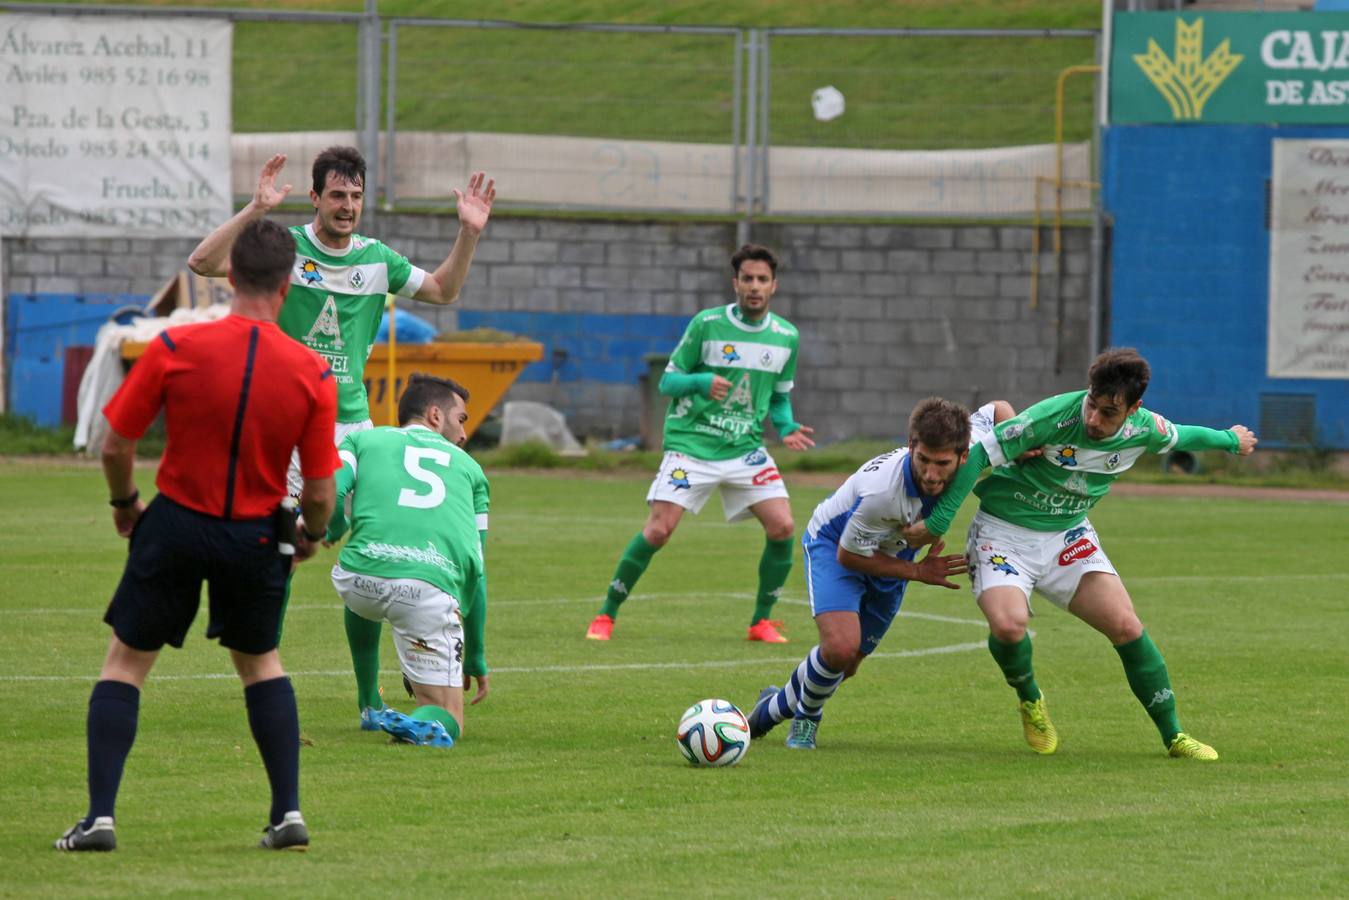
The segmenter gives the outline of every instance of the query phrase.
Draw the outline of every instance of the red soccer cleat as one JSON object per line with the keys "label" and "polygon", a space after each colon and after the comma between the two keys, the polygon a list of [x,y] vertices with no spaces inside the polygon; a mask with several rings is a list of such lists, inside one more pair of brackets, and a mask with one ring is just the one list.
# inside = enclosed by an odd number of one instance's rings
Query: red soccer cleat
{"label": "red soccer cleat", "polygon": [[778,628],[782,626],[783,622],[779,620],[763,619],[748,627],[747,640],[771,643],[787,643],[788,639],[779,632]]}
{"label": "red soccer cleat", "polygon": [[591,623],[584,637],[589,640],[610,641],[615,622],[613,618],[604,614],[600,614]]}

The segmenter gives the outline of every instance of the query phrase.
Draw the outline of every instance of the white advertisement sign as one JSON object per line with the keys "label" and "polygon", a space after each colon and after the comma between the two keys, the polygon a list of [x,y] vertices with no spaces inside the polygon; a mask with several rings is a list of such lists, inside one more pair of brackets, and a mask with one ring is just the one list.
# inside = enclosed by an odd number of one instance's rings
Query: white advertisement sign
{"label": "white advertisement sign", "polygon": [[1272,203],[1270,263],[1268,375],[1279,378],[1349,379],[1349,140],[1274,140],[1272,175]]}
{"label": "white advertisement sign", "polygon": [[203,236],[232,214],[230,188],[231,83],[232,25],[226,21],[192,18],[123,18],[2,15],[0,23],[0,235],[83,237]]}

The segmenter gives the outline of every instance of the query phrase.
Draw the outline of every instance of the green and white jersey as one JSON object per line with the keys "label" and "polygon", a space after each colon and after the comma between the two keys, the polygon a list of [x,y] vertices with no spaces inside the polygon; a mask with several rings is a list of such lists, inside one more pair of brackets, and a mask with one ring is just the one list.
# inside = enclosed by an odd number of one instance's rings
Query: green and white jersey
{"label": "green and white jersey", "polygon": [[[1063,531],[1080,523],[1096,503],[1107,494],[1113,482],[1145,453],[1161,453],[1176,449],[1222,449],[1237,452],[1236,434],[1194,426],[1178,425],[1142,407],[1127,418],[1117,433],[1100,441],[1089,437],[1083,424],[1086,390],[1058,395],[1034,404],[1018,415],[995,426],[980,442],[994,471],[973,489],[980,499],[980,509],[1000,519],[1035,531]],[[1017,464],[1008,464],[1032,448],[1042,448],[1042,455]]]}
{"label": "green and white jersey", "polygon": [[289,228],[297,246],[288,293],[277,320],[281,330],[323,356],[332,367],[338,390],[337,423],[362,422],[370,417],[363,377],[364,368],[381,321],[387,293],[411,298],[422,285],[426,272],[412,265],[407,259],[376,240],[354,234],[346,250],[335,250],[319,242],[311,224]]}
{"label": "green and white jersey", "polygon": [[787,393],[792,389],[797,363],[798,331],[790,322],[769,311],[761,321],[752,324],[742,320],[736,303],[706,310],[695,315],[673,353],[666,371],[676,371],[688,374],[711,373],[727,378],[732,385],[725,399],[718,401],[702,395],[690,395],[671,400],[664,424],[664,450],[684,453],[700,460],[725,460],[746,454],[763,445],[763,424],[773,392]]}
{"label": "green and white jersey", "polygon": [[478,580],[484,573],[479,532],[488,529],[489,485],[483,470],[469,454],[425,426],[414,425],[403,428],[381,427],[348,435],[338,449],[342,464],[336,476],[337,504],[327,531],[328,540],[339,538],[346,528],[344,501],[350,493],[351,536],[339,556],[339,565],[350,571],[369,576],[418,579],[435,585],[458,600],[464,616],[471,615]]}

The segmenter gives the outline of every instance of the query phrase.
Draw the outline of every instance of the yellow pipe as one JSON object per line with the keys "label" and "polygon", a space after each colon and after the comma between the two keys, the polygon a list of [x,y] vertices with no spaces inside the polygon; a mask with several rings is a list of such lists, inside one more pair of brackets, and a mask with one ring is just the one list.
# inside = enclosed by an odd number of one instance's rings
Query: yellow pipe
{"label": "yellow pipe", "polygon": [[395,400],[396,376],[396,305],[394,295],[388,294],[386,298],[386,308],[388,315],[388,331],[387,340],[388,350],[386,392],[386,424],[396,426],[398,425]]}
{"label": "yellow pipe", "polygon": [[1058,274],[1061,247],[1062,210],[1064,141],[1063,137],[1064,123],[1065,89],[1067,78],[1075,74],[1095,74],[1101,71],[1101,66],[1070,66],[1061,71],[1057,79],[1056,88],[1056,128],[1055,211],[1054,251],[1056,259],[1056,278]]}

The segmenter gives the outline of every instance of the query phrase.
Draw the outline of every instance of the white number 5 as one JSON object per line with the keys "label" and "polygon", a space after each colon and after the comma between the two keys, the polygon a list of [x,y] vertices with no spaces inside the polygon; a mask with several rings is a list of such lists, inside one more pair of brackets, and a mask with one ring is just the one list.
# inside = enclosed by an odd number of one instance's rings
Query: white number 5
{"label": "white number 5", "polygon": [[400,491],[397,505],[420,509],[427,509],[439,506],[445,498],[446,490],[443,481],[439,476],[425,468],[424,462],[448,468],[451,462],[450,454],[439,449],[406,447],[404,457],[404,466],[410,476],[430,488],[430,494],[421,494],[410,488],[405,488]]}

